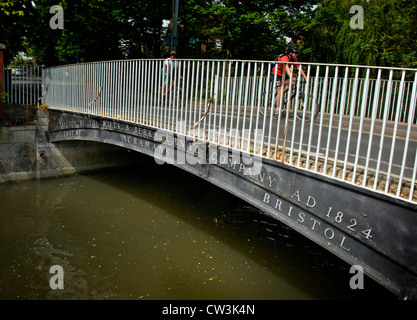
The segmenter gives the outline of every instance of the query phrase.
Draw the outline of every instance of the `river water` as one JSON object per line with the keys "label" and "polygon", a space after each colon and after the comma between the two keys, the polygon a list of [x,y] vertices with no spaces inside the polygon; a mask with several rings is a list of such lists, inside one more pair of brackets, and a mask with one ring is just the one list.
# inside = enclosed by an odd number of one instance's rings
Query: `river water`
{"label": "river water", "polygon": [[[348,284],[352,276],[349,272],[350,266],[307,239],[239,199],[200,179],[169,165],[158,166],[153,160],[144,159],[141,164],[125,168],[59,178],[15,183],[0,184],[0,299],[255,299],[397,299],[393,294],[369,278],[364,278],[364,289],[352,290]],[[57,276],[49,269],[57,264],[63,270],[63,289],[51,289],[51,278]]]}

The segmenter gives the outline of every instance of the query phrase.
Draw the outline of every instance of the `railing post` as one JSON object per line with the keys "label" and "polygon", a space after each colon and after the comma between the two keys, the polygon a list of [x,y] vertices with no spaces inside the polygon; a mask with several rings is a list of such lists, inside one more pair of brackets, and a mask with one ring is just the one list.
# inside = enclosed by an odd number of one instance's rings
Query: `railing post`
{"label": "railing post", "polygon": [[4,105],[2,99],[2,95],[4,91],[4,60],[3,62],[4,57],[3,52],[6,48],[6,45],[1,43],[0,44],[0,119],[4,119],[5,114],[4,113]]}
{"label": "railing post", "polygon": [[[397,192],[396,196],[399,197],[401,192],[401,188],[403,179],[404,171],[406,164],[407,155],[407,151],[409,147],[411,128],[413,121],[413,117],[415,113],[417,101],[416,102],[417,96],[417,72],[415,72],[414,82],[413,85],[411,97],[411,101],[408,118],[407,132],[406,135],[405,144],[402,162],[401,169],[400,177],[399,179]],[[412,180],[410,190],[410,200],[412,200],[412,196],[414,188],[415,181]],[[417,159],[414,157],[414,168],[416,167]],[[414,172],[412,177],[415,177],[415,172]]]}
{"label": "railing post", "polygon": [[[283,142],[281,158],[281,162],[284,162],[285,152],[286,147],[287,133],[289,117],[289,113],[291,100],[289,97],[291,97],[292,85],[289,86],[287,106],[286,108],[287,110],[285,117],[284,135]],[[289,83],[292,84],[292,82],[294,67],[295,66],[291,65],[290,72]],[[282,83],[282,86],[284,86],[284,83]],[[278,140],[277,143],[278,145]]]}

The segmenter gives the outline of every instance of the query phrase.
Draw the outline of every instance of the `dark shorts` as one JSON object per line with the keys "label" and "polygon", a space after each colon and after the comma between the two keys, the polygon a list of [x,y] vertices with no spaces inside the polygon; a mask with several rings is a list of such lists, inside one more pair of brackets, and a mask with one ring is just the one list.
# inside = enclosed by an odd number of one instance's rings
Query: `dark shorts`
{"label": "dark shorts", "polygon": [[280,79],[281,80],[276,80],[275,83],[275,85],[277,88],[281,86],[282,80]]}
{"label": "dark shorts", "polygon": [[[275,82],[275,87],[277,88],[281,86],[282,82],[282,76],[277,75]],[[273,82],[275,77],[275,75],[272,79]]]}

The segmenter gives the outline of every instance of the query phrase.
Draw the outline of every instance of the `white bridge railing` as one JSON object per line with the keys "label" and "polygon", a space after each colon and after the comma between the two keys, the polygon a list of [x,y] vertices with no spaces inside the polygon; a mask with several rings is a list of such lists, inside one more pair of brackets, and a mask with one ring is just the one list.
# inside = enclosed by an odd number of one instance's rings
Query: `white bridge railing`
{"label": "white bridge railing", "polygon": [[[68,65],[44,69],[43,87],[46,92],[43,102],[51,108],[101,116],[161,129],[238,150],[253,153],[262,157],[282,162],[413,203],[417,203],[417,191],[415,185],[417,169],[417,116],[416,111],[417,69],[410,69],[301,63],[308,79],[303,83],[299,74],[294,73],[293,80],[301,94],[296,94],[293,99],[286,99],[284,92],[279,104],[292,112],[274,114],[275,89],[273,85],[277,79],[271,70],[275,62],[256,61],[202,60],[178,60],[179,68],[173,70],[169,81],[165,85],[162,71],[165,60],[124,60]],[[314,121],[304,121],[318,111],[318,115]]]}

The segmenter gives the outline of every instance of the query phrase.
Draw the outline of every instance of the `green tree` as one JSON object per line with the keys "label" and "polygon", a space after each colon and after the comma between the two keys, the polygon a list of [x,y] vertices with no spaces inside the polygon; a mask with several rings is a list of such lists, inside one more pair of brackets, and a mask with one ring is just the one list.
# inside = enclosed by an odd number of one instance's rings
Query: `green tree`
{"label": "green tree", "polygon": [[[9,12],[17,12],[10,21],[5,22],[1,25],[8,30],[8,38],[15,41],[8,40],[6,44],[12,44],[10,53],[14,55],[20,50],[30,51],[39,62],[49,65],[65,63],[130,58],[162,57],[167,48],[162,43],[163,33],[162,21],[172,18],[172,1],[160,0],[140,0],[133,2],[125,0],[106,1],[102,0],[60,0],[10,0],[3,6]],[[263,0],[249,1],[227,0],[181,0],[179,16],[180,21],[178,50],[181,57],[205,57],[247,59],[273,59],[285,50],[288,37],[296,41],[302,36],[304,27],[311,19],[311,7],[318,0]],[[61,5],[64,10],[64,30],[50,28],[49,23],[53,15],[49,11],[52,5]]]}
{"label": "green tree", "polygon": [[[302,51],[301,59],[305,61],[352,64],[417,67],[417,5],[416,1],[400,0],[257,0],[250,1],[228,0],[180,0],[178,53],[181,58],[193,57],[271,60],[284,51],[289,41],[299,45]],[[0,3],[0,42],[7,44],[7,59],[16,56],[19,51],[31,52],[38,61],[48,65],[79,62],[131,58],[162,58],[168,49],[163,43],[164,30],[163,21],[171,19],[173,2],[164,0],[140,0],[133,2],[125,0],[106,1],[102,0],[7,0]],[[53,16],[49,11],[52,5],[62,5],[64,12],[64,30],[50,28],[49,22]],[[353,5],[360,5],[363,10],[363,28],[352,28],[351,21],[354,16],[350,11]]]}
{"label": "green tree", "polygon": [[9,0],[0,2],[0,42],[6,45],[7,49],[5,52],[5,58],[6,64],[21,51],[24,51],[25,47],[24,45],[25,39],[28,33],[28,29],[25,20],[26,16],[30,15],[31,9],[31,5],[29,0]]}
{"label": "green tree", "polygon": [[[161,55],[161,48],[162,20],[169,17],[170,6],[165,0],[142,0],[133,2],[125,0],[106,1],[102,0],[84,0],[74,1],[64,0],[58,3],[53,0],[32,0],[34,12],[31,22],[33,28],[29,38],[32,50],[38,60],[46,64],[69,63],[88,61],[108,60],[130,58],[141,58]],[[64,11],[64,30],[50,28],[49,22],[53,15],[49,11],[51,7],[56,4],[61,5]]]}
{"label": "green tree", "polygon": [[[306,49],[309,53],[312,61],[335,63],[400,67],[417,67],[417,44],[415,40],[417,35],[417,2],[402,0],[363,0],[359,1],[347,0],[325,0],[320,2],[315,16],[306,28],[308,35],[306,39]],[[354,13],[349,13],[353,5],[360,5],[363,10],[363,28],[352,28],[351,20],[355,18]]]}
{"label": "green tree", "polygon": [[[301,39],[304,31],[304,27],[309,24],[312,18],[313,6],[318,1],[312,0],[289,0],[285,1],[279,0],[265,0],[249,1],[227,0],[221,1],[187,0],[181,9],[180,15],[183,28],[181,36],[182,43],[181,48],[185,50],[190,47],[195,54],[199,54],[199,49],[202,45],[206,49],[201,53],[208,56],[241,59],[273,59],[285,50],[287,39],[297,41]],[[221,50],[216,46],[220,40]]]}

